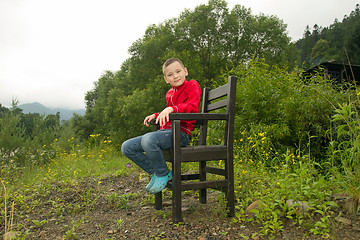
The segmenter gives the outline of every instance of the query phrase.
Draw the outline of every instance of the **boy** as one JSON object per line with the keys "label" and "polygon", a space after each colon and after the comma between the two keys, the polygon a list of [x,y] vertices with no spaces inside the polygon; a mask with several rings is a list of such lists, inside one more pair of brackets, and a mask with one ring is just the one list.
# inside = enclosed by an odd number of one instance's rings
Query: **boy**
{"label": "boy", "polygon": [[[176,58],[170,58],[163,65],[163,72],[165,81],[173,87],[167,92],[166,97],[167,107],[162,111],[145,117],[143,124],[148,127],[150,122],[155,119],[155,123],[160,125],[160,130],[142,135],[128,140],[123,143],[121,149],[124,155],[130,159],[147,173],[152,176],[150,181],[146,188],[147,191],[154,194],[163,190],[166,186],[167,182],[172,179],[172,173],[168,168],[165,161],[162,150],[172,148],[172,136],[171,123],[169,120],[169,113],[198,113],[199,109],[201,93],[201,89],[198,83],[194,80],[187,81],[188,70],[180,60]],[[181,147],[187,146],[190,140],[190,136],[191,132],[194,128],[195,121],[181,121]]]}

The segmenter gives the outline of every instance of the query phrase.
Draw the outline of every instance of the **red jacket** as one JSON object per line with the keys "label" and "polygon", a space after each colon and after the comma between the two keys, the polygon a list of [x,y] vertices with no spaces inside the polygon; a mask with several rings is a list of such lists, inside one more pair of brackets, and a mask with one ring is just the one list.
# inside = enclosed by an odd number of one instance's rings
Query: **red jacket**
{"label": "red jacket", "polygon": [[[167,107],[172,107],[175,113],[198,113],[199,109],[201,94],[201,90],[200,86],[197,81],[193,80],[188,81],[186,79],[181,86],[177,87],[173,87],[167,92],[166,97]],[[194,129],[194,125],[196,121],[181,121],[180,126],[181,124],[181,131],[183,131],[190,135],[193,129]],[[167,122],[159,129],[171,129],[171,122]],[[158,117],[159,113],[155,113],[155,117]]]}

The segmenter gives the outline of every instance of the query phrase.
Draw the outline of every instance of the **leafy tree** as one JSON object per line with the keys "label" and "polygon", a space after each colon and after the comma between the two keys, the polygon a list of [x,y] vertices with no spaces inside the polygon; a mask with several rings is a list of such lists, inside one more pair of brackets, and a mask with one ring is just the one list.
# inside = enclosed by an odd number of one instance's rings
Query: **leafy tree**
{"label": "leafy tree", "polygon": [[321,40],[318,40],[314,47],[312,49],[310,57],[313,59],[318,59],[315,61],[319,64],[320,62],[325,60],[329,58],[326,55],[329,48],[329,42],[323,39],[319,39]]}
{"label": "leafy tree", "polygon": [[2,105],[1,103],[0,106],[0,118],[1,118],[7,113],[10,111],[9,109],[3,106]]}
{"label": "leafy tree", "polygon": [[345,48],[347,49],[347,53],[349,57],[351,62],[359,64],[360,62],[360,18],[358,22],[354,24],[351,31],[345,40]]}
{"label": "leafy tree", "polygon": [[17,114],[11,111],[11,112],[6,113],[1,119],[0,117],[0,151],[3,156],[10,156],[15,154],[17,149],[22,146],[26,145],[25,130],[23,126],[21,124],[21,120],[20,115]]}
{"label": "leafy tree", "polygon": [[179,40],[186,44],[187,48],[190,52],[193,52],[200,64],[202,72],[200,79],[210,79],[217,75],[217,71],[219,67],[224,66],[227,57],[222,53],[222,43],[226,42],[226,34],[227,30],[224,25],[225,22],[228,15],[227,3],[224,1],[220,1],[210,0],[208,5],[200,5],[192,12],[188,10],[184,12],[180,18],[179,24],[176,26],[175,33],[184,36]]}
{"label": "leafy tree", "polygon": [[33,135],[36,123],[43,120],[43,118],[39,115],[41,114],[35,113],[31,113],[27,114],[22,114],[21,117],[21,125],[24,126],[25,130],[25,133],[27,137],[31,137]]}

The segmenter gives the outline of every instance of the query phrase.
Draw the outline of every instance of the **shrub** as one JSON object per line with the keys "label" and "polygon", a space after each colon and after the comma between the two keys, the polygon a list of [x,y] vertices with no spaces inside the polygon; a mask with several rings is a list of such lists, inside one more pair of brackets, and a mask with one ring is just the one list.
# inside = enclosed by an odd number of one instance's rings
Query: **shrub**
{"label": "shrub", "polygon": [[275,66],[271,67],[263,62],[257,62],[253,61],[247,66],[240,66],[229,73],[239,76],[237,91],[237,98],[235,128],[235,139],[239,141],[241,139],[246,142],[241,133],[244,131],[250,133],[265,132],[269,142],[274,152],[286,153],[289,148],[291,152],[300,151],[305,154],[311,154],[319,164],[324,164],[326,157],[325,153],[329,142],[326,133],[330,127],[330,117],[334,110],[332,106],[337,102],[343,102],[346,98],[347,94],[343,92],[335,90],[328,82],[319,77],[310,82],[304,82],[298,69],[289,73],[286,68],[280,68]]}

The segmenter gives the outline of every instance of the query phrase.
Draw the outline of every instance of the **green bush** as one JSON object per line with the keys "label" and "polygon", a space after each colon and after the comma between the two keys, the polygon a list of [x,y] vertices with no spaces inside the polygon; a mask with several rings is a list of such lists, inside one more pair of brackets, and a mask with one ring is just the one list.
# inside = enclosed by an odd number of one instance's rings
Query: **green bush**
{"label": "green bush", "polygon": [[349,103],[339,104],[335,114],[333,115],[334,131],[332,133],[331,143],[329,145],[329,153],[331,165],[332,166],[339,162],[341,163],[341,168],[336,172],[341,180],[342,186],[349,193],[353,196],[354,199],[359,199],[360,195],[360,174],[359,170],[360,164],[360,132],[359,101],[359,94],[357,94],[357,98],[349,101]]}
{"label": "green bush", "polygon": [[243,139],[244,144],[250,141],[242,136],[243,131],[248,132],[248,137],[257,133],[265,133],[271,146],[273,152],[285,153],[289,150],[294,153],[299,151],[303,154],[311,154],[319,164],[324,164],[327,159],[326,154],[326,149],[329,143],[326,133],[330,127],[331,116],[334,111],[333,107],[336,103],[345,101],[347,94],[343,92],[335,90],[328,82],[319,77],[310,82],[305,82],[302,78],[299,70],[295,70],[289,73],[286,68],[280,68],[275,66],[271,67],[263,62],[257,62],[253,61],[247,66],[240,66],[229,73],[239,77],[237,91],[237,95],[235,129],[235,140]]}

